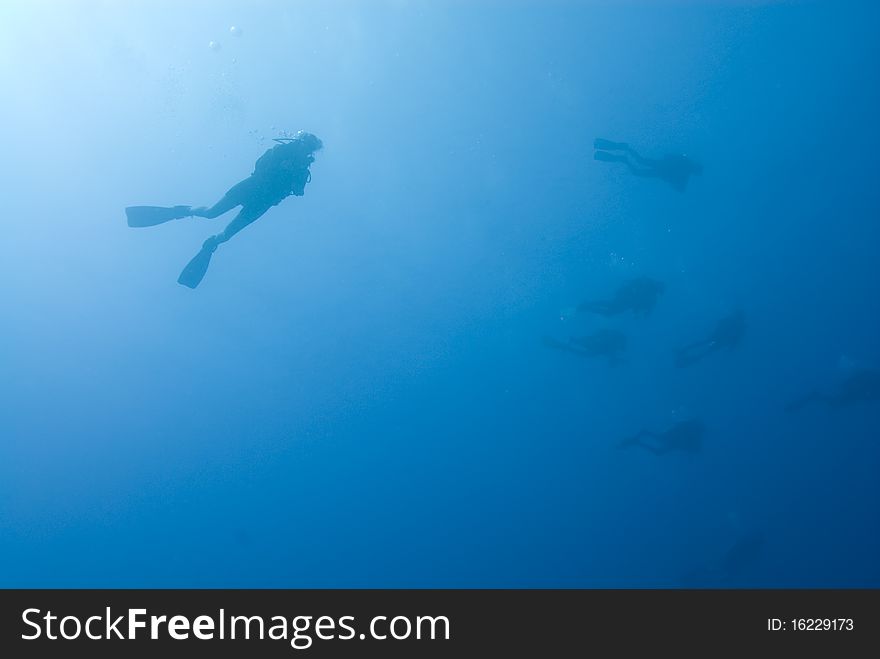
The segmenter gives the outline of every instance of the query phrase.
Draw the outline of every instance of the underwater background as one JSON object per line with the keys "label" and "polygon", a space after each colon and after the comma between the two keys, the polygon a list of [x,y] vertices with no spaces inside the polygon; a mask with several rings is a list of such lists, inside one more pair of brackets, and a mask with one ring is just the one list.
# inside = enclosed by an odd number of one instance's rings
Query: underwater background
{"label": "underwater background", "polygon": [[[834,390],[853,370],[880,368],[880,190],[876,158],[880,147],[880,6],[871,2],[124,2],[16,2],[0,4],[0,165],[4,219],[0,256],[0,587],[880,587],[880,408],[876,400],[785,412],[786,403],[813,390]],[[178,273],[204,240],[232,218],[188,219],[145,230],[126,227],[126,205],[213,204],[273,142],[302,128],[324,140],[304,197],[285,200],[223,247],[197,291],[176,284]],[[593,138],[627,141],[646,156],[685,152],[705,167],[683,193],[592,157]],[[651,315],[571,313],[584,300],[607,298],[624,282],[642,275],[666,284]],[[740,309],[748,327],[740,346],[677,369],[674,349],[707,334],[719,318]],[[618,445],[641,429],[662,430],[691,417],[706,423],[701,450],[658,454]],[[546,348],[543,336],[564,340],[610,328],[627,335],[626,359],[614,364]]]}

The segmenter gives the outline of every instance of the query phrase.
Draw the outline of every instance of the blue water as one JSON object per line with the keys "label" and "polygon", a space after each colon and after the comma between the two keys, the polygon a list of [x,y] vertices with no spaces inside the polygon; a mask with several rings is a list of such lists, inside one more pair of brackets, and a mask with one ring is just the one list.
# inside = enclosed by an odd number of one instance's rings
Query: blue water
{"label": "blue water", "polygon": [[[880,367],[878,282],[880,109],[880,6],[869,2],[260,2],[18,2],[0,4],[0,164],[4,218],[0,258],[0,587],[675,587],[696,570],[701,586],[880,586],[880,409],[877,402],[785,413],[786,402],[812,389],[831,390],[854,369]],[[128,229],[122,209],[132,204],[211,204],[248,173],[272,139],[302,128],[324,139],[304,198],[290,197],[220,249],[199,289],[179,287],[176,277],[204,239],[232,219],[184,220],[148,229]],[[684,193],[592,157],[594,137],[628,141],[647,156],[686,152],[706,167]],[[642,274],[664,281],[667,288],[649,317],[572,314],[566,310]],[[694,416],[708,427],[701,452],[662,455],[616,448],[621,438]],[[672,353],[738,307],[747,314],[747,333],[739,348],[675,369]],[[626,363],[615,366],[545,348],[540,338],[585,335],[606,327],[628,334]],[[757,532],[763,541],[733,572],[713,568],[740,539]]]}

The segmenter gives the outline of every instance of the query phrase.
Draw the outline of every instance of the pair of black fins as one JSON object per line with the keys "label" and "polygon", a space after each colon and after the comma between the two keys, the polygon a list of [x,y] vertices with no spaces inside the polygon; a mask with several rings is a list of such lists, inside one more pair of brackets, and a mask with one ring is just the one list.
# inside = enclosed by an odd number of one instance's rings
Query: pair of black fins
{"label": "pair of black fins", "polygon": [[[171,207],[145,206],[130,206],[125,209],[128,226],[134,228],[140,228],[151,227],[171,221],[192,216],[192,207],[179,205]],[[185,266],[178,279],[178,283],[192,289],[196,288],[201,282],[205,275],[210,264],[212,255],[216,249],[216,244],[206,243],[195,257]]]}

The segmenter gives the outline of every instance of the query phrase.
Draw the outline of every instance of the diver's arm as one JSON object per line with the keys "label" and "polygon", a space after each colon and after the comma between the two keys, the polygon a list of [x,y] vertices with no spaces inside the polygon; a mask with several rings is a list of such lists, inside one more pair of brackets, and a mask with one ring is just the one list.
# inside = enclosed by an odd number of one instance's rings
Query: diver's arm
{"label": "diver's arm", "polygon": [[309,169],[307,167],[300,171],[297,176],[294,177],[292,181],[290,193],[295,196],[304,196],[304,191],[306,184],[310,182],[311,176]]}

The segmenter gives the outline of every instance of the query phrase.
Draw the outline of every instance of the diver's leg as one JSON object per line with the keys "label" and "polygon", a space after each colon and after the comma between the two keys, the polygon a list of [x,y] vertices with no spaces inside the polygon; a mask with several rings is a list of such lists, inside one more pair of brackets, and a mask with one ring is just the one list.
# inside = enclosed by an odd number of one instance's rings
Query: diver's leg
{"label": "diver's leg", "polygon": [[597,352],[596,348],[579,342],[575,337],[569,337],[568,341],[566,345],[567,350],[575,354],[586,357],[594,357],[601,356],[601,353]]}
{"label": "diver's leg", "polygon": [[605,151],[594,151],[594,159],[597,160],[607,162],[627,162],[627,158],[625,154],[618,154],[612,153]]}
{"label": "diver's leg", "polygon": [[659,445],[655,445],[649,442],[644,441],[640,438],[643,436],[657,437],[657,435],[646,431],[643,431],[629,440],[628,445],[637,446],[656,455],[661,455],[666,452],[666,448]]}
{"label": "diver's leg", "polygon": [[227,241],[234,235],[253,222],[268,210],[268,206],[252,207],[243,208],[232,222],[219,234],[212,236],[205,240],[200,251],[185,267],[178,279],[178,283],[193,289],[199,285],[206,273],[211,261],[213,253],[217,250],[218,246]]}
{"label": "diver's leg", "polygon": [[544,337],[543,342],[546,347],[565,352],[576,354],[580,356],[591,356],[588,352],[582,350],[568,343],[563,342],[550,337]]}
{"label": "diver's leg", "polygon": [[623,448],[631,446],[639,446],[648,450],[653,450],[653,446],[641,440],[643,437],[656,438],[658,437],[657,433],[644,429],[643,429],[634,435],[624,439],[618,445],[618,447]]}
{"label": "diver's leg", "polygon": [[652,169],[656,167],[658,163],[656,159],[647,158],[642,156],[631,147],[627,146],[625,150],[634,161],[638,164],[644,167]]}
{"label": "diver's leg", "polygon": [[246,202],[248,196],[247,194],[250,183],[250,179],[245,179],[228,190],[222,198],[217,203],[210,207],[200,207],[192,209],[192,215],[209,219],[213,219]]}
{"label": "diver's leg", "polygon": [[209,241],[213,239],[214,244],[218,245],[228,241],[236,234],[262,216],[271,206],[261,206],[244,206],[238,214],[226,227],[222,232],[208,239]]}
{"label": "diver's leg", "polygon": [[650,167],[638,166],[631,161],[629,158],[623,157],[620,161],[625,163],[630,172],[636,176],[648,178],[657,178],[659,175],[655,169]]}
{"label": "diver's leg", "polygon": [[586,312],[595,313],[604,316],[611,316],[619,313],[622,311],[614,300],[596,300],[598,301],[585,302],[578,305],[577,310],[581,312]]}
{"label": "diver's leg", "polygon": [[228,195],[225,195],[218,203],[210,207],[200,207],[192,209],[192,215],[196,217],[200,217],[209,219],[213,219],[227,212],[239,204],[236,200],[230,199]]}
{"label": "diver's leg", "polygon": [[646,430],[641,433],[642,437],[646,437],[654,441],[639,441],[640,445],[645,449],[657,455],[662,455],[668,451],[666,444],[662,441],[664,434],[652,431]]}

